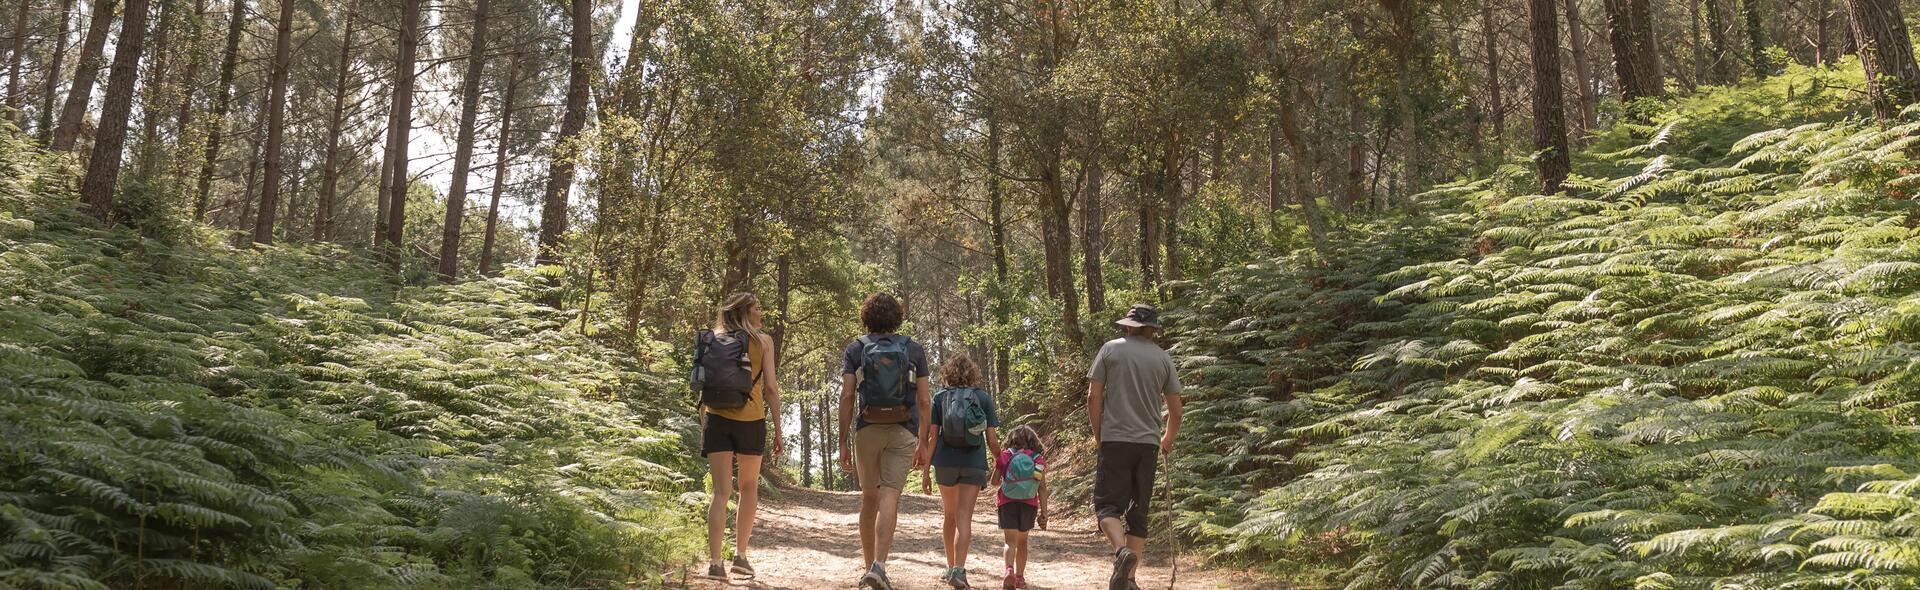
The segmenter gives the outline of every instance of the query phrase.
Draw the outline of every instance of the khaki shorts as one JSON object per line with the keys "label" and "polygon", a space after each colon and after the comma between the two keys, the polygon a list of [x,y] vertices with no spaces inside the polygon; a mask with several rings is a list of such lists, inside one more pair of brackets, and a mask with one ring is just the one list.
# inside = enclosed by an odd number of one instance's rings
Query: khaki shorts
{"label": "khaki shorts", "polygon": [[875,424],[857,430],[854,437],[856,472],[862,490],[872,490],[884,487],[903,490],[918,444],[915,434],[901,425],[889,424]]}

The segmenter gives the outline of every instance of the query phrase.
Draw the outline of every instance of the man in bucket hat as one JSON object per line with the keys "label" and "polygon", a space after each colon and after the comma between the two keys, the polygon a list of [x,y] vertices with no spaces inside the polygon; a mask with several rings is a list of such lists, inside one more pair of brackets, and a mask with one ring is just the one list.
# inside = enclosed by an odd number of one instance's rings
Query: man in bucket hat
{"label": "man in bucket hat", "polygon": [[1155,341],[1161,327],[1157,320],[1158,311],[1150,305],[1136,304],[1117,323],[1125,335],[1104,344],[1089,369],[1089,416],[1098,454],[1093,497],[1099,528],[1114,547],[1113,570],[1108,581],[1108,590],[1132,590],[1138,588],[1134,575],[1148,535],[1148,501],[1152,494],[1159,455],[1169,454],[1181,420],[1181,385],[1171,356]]}

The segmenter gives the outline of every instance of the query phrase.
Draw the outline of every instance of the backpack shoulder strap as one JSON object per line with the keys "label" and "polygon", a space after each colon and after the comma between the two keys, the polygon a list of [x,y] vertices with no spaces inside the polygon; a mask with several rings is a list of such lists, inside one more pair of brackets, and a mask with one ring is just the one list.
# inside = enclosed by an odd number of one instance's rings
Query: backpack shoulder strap
{"label": "backpack shoulder strap", "polygon": [[873,340],[870,335],[862,335],[856,340],[864,347],[873,345]]}

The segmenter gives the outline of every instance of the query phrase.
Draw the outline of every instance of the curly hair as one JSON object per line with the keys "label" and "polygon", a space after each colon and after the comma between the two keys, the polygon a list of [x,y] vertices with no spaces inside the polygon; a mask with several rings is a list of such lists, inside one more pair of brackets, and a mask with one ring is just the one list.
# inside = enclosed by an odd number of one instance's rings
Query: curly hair
{"label": "curly hair", "polygon": [[860,307],[861,321],[869,332],[877,334],[892,334],[903,324],[905,314],[902,305],[893,295],[883,292],[877,292],[865,298]]}
{"label": "curly hair", "polygon": [[977,387],[982,381],[982,372],[979,366],[966,354],[959,354],[944,362],[940,369],[940,375],[943,383],[949,387]]}
{"label": "curly hair", "polygon": [[1005,447],[1010,450],[1026,450],[1038,455],[1044,455],[1045,453],[1041,439],[1035,430],[1025,424],[1016,427],[1009,433]]}

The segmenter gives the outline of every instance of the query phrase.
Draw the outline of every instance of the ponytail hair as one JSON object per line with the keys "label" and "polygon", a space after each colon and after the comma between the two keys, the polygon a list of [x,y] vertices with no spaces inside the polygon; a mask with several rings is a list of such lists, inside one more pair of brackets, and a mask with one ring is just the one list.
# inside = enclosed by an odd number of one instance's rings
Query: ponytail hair
{"label": "ponytail hair", "polygon": [[716,315],[713,330],[716,334],[724,335],[749,328],[745,324],[747,314],[759,305],[759,301],[752,293],[740,292],[730,295],[724,299]]}

